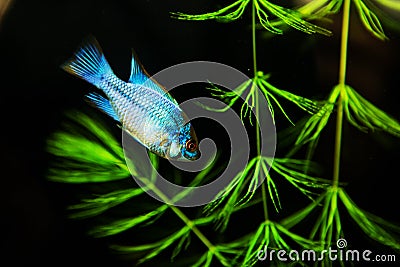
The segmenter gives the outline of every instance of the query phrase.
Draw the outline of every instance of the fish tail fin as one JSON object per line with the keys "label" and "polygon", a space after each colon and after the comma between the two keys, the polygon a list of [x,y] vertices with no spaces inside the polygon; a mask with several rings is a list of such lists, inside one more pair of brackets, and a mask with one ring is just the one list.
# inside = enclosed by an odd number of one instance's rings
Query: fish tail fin
{"label": "fish tail fin", "polygon": [[107,76],[113,73],[111,68],[104,56],[101,48],[96,39],[92,37],[76,52],[72,59],[60,66],[67,72],[87,81],[92,84],[98,87],[103,79]]}

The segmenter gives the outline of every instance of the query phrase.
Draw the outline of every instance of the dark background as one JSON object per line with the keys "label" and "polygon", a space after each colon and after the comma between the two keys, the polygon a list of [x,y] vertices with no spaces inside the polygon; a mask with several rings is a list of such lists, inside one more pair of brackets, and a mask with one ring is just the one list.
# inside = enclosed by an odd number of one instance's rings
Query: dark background
{"label": "dark background", "polygon": [[[63,72],[59,67],[88,35],[94,35],[101,45],[115,73],[125,80],[129,77],[131,48],[135,50],[149,73],[153,73],[175,64],[198,60],[220,62],[236,68],[250,76],[252,72],[250,19],[249,8],[241,20],[233,23],[179,21],[171,18],[168,12],[177,11],[198,14],[222,7],[212,1],[49,1],[31,1],[15,0],[1,20],[0,30],[1,98],[2,117],[1,142],[2,181],[0,262],[12,262],[8,266],[47,264],[81,266],[85,265],[110,266],[129,266],[130,262],[122,261],[108,251],[106,242],[85,235],[91,225],[67,219],[66,207],[74,199],[72,186],[56,184],[46,181],[45,174],[48,167],[48,156],[45,150],[46,138],[56,130],[66,110],[88,108],[82,97],[94,89],[90,85]],[[273,37],[262,32],[258,33],[258,61],[259,69],[273,74],[271,81],[274,85],[298,94],[319,99],[325,98],[337,80],[340,16],[333,16],[334,24],[326,24],[334,33],[333,37],[311,36],[295,32]],[[399,224],[398,178],[399,146],[398,139],[383,133],[364,134],[346,123],[343,130],[342,181],[350,182],[346,189],[360,207]],[[357,16],[352,16],[349,50],[348,83],[376,105],[399,119],[399,102],[400,33],[386,29],[391,42],[382,42],[375,39],[362,27]],[[329,179],[333,150],[333,118],[322,136],[315,160],[325,166],[324,173]],[[389,249],[377,246],[362,234],[342,213],[346,233],[354,247],[374,248],[383,253],[391,253]],[[298,195],[280,191],[285,206],[294,210],[301,207],[297,200]],[[306,114],[286,102],[285,106],[296,121]],[[289,126],[278,113],[278,130]],[[198,95],[194,89],[184,97]]]}

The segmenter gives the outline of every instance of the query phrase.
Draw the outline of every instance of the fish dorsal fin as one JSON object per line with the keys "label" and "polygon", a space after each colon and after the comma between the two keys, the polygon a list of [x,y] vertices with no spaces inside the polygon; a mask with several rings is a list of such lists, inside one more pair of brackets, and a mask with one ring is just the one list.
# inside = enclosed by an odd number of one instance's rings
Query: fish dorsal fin
{"label": "fish dorsal fin", "polygon": [[137,56],[135,52],[132,49],[132,51],[131,72],[129,80],[130,83],[137,83],[140,81],[141,84],[143,81],[143,80],[147,79],[146,74],[147,74],[143,67],[139,61]]}
{"label": "fish dorsal fin", "polygon": [[178,105],[176,101],[168,92],[164,87],[150,77],[150,76],[146,71],[143,66],[138,59],[137,55],[133,50],[132,53],[131,72],[130,77],[128,82],[134,84],[140,84],[155,91],[164,96],[168,98],[169,100]]}

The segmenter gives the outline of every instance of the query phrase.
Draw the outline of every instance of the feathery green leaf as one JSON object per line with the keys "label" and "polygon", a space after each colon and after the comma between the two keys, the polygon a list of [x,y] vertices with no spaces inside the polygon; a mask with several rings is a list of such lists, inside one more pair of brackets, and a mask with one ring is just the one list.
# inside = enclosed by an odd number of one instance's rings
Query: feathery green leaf
{"label": "feathery green leaf", "polygon": [[382,130],[387,132],[400,138],[400,125],[398,121],[393,118],[383,111],[376,107],[371,103],[365,99],[352,88],[349,86],[345,86],[345,94],[343,97],[344,107],[347,118],[350,123],[359,129],[363,131],[367,131],[367,129],[374,131],[375,130]]}
{"label": "feathery green leaf", "polygon": [[302,18],[302,14],[295,10],[287,8],[277,5],[265,0],[256,0],[251,2],[250,0],[239,0],[228,6],[213,12],[197,15],[192,15],[176,12],[171,13],[173,18],[184,20],[206,20],[213,19],[224,22],[230,22],[236,20],[242,16],[247,6],[250,2],[254,4],[259,22],[265,29],[275,34],[281,34],[283,31],[277,28],[270,23],[269,15],[274,16],[287,25],[298,30],[309,34],[316,33],[327,35],[332,33],[328,30],[308,22]]}
{"label": "feathery green leaf", "polygon": [[49,139],[47,145],[47,149],[49,153],[57,157],[52,166],[49,168],[48,179],[59,182],[72,183],[82,183],[105,182],[122,179],[129,177],[130,173],[126,165],[122,148],[115,138],[100,121],[95,120],[83,113],[79,112],[71,112],[66,115],[71,121],[63,124],[64,130],[54,133]]}

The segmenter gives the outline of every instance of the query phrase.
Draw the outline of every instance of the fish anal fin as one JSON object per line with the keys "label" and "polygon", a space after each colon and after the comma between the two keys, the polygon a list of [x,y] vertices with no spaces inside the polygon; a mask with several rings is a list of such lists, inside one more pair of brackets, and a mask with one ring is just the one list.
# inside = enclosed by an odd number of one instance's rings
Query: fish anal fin
{"label": "fish anal fin", "polygon": [[86,96],[86,97],[88,101],[100,110],[114,119],[114,120],[119,121],[120,121],[119,117],[118,116],[114,110],[110,101],[104,97],[97,93],[91,93]]}

